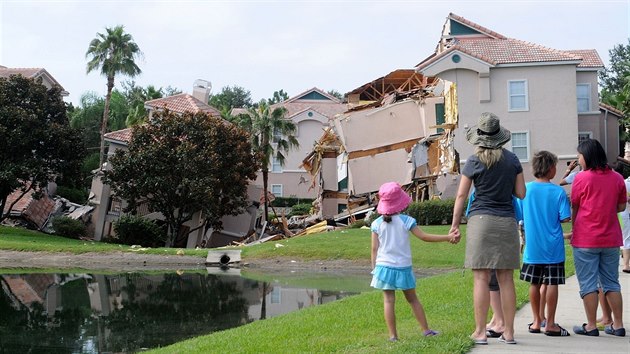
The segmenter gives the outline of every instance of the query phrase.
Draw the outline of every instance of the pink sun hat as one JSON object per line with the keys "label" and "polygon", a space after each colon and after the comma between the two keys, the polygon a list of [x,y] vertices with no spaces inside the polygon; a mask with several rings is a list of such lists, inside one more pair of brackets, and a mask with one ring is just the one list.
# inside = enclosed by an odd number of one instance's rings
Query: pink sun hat
{"label": "pink sun hat", "polygon": [[388,182],[381,186],[378,193],[379,199],[377,208],[377,212],[382,215],[392,215],[400,212],[407,208],[411,201],[411,197],[404,191],[398,183],[394,182]]}

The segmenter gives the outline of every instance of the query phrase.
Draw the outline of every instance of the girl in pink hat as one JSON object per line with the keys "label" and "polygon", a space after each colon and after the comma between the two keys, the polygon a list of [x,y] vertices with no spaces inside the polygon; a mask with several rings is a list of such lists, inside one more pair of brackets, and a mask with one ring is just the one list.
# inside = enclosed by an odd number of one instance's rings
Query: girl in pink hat
{"label": "girl in pink hat", "polygon": [[371,223],[372,234],[371,261],[373,278],[371,282],[372,287],[383,290],[384,298],[384,316],[389,331],[390,341],[398,341],[395,316],[395,290],[402,290],[425,336],[433,336],[439,333],[429,328],[423,308],[416,294],[416,281],[412,268],[412,261],[409,237],[409,232],[423,241],[432,242],[450,242],[454,244],[459,242],[459,236],[438,235],[425,233],[418,227],[415,218],[400,213],[412,202],[410,197],[397,182],[389,182],[382,185],[379,190],[377,212],[382,215]]}

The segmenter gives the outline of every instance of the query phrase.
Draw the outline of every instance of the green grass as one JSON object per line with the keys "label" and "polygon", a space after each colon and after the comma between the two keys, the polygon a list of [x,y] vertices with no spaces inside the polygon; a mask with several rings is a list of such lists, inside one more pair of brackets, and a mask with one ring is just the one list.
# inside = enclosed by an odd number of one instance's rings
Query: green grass
{"label": "green grass", "polygon": [[[465,238],[457,246],[446,243],[428,243],[417,240],[412,241],[413,264],[416,269],[449,269],[448,273],[418,280],[417,292],[424,306],[430,326],[442,332],[438,337],[424,338],[402,294],[398,292],[396,305],[397,325],[401,340],[396,343],[387,342],[387,332],[382,313],[382,295],[380,291],[373,291],[261,321],[195,338],[150,351],[154,353],[196,353],[219,352],[248,353],[318,353],[322,352],[377,353],[393,350],[397,352],[466,353],[474,346],[468,337],[474,327],[472,308],[472,274],[470,270],[455,270],[463,266]],[[344,230],[300,237],[242,248],[243,262],[251,262],[263,258],[318,260],[344,259],[369,262],[370,252],[370,231],[363,229]],[[122,250],[118,245],[73,240],[19,229],[0,227],[0,249],[57,252],[109,252]],[[243,270],[243,276],[299,284],[299,276],[281,276],[258,273],[254,270]],[[518,308],[528,301],[528,283],[518,280],[518,270],[515,275]],[[446,234],[448,226],[428,226],[423,228],[426,232]],[[567,253],[566,271],[568,276],[574,273],[570,247],[566,247]],[[149,253],[174,254],[177,250],[154,249]],[[186,250],[187,254],[205,255],[206,250]],[[328,279],[322,279],[325,287],[339,287]],[[362,284],[347,284],[351,288],[364,288]],[[571,225],[563,225],[567,231]],[[462,230],[465,237],[465,226]]]}
{"label": "green grass", "polygon": [[113,252],[128,252],[167,255],[176,255],[179,250],[183,251],[186,255],[207,257],[208,249],[201,250],[168,248],[153,248],[145,250],[134,250],[130,246],[91,241],[77,240],[25,229],[0,226],[0,249],[7,250],[41,252],[64,252],[77,254],[91,252],[98,252],[102,253]]}
{"label": "green grass", "polygon": [[[364,261],[369,265],[371,244],[370,231],[366,229],[347,229],[324,233],[297,237],[275,242],[269,242],[253,247],[242,247],[242,258],[247,261],[263,258],[291,258],[307,260],[333,260],[340,259]],[[463,241],[455,245],[446,242],[434,243],[424,242],[414,238],[411,243],[412,249],[412,260],[415,267],[430,268],[457,268],[463,265],[465,245]],[[428,233],[447,234],[450,226],[422,226],[423,230]]]}

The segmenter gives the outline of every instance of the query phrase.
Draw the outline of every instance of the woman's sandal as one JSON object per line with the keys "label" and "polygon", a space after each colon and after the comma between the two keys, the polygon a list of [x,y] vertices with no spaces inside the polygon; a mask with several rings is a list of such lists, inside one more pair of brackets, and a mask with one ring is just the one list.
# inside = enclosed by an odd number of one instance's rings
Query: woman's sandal
{"label": "woman's sandal", "polygon": [[544,334],[548,336],[570,336],[570,334],[567,330],[562,327],[558,326],[561,329],[558,331],[545,331]]}
{"label": "woman's sandal", "polygon": [[503,334],[502,336],[498,338],[498,341],[502,343],[509,344],[517,344],[517,342],[513,339],[509,340],[504,337],[503,338]]}
{"label": "woman's sandal", "polygon": [[498,338],[502,336],[503,332],[497,332],[492,329],[487,329],[486,333],[487,337],[492,338]]}

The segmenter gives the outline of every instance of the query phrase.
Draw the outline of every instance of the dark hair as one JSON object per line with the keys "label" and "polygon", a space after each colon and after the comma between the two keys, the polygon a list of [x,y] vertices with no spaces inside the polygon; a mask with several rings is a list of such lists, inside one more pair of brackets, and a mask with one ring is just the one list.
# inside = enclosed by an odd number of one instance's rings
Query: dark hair
{"label": "dark hair", "polygon": [[586,139],[579,144],[577,148],[577,152],[582,155],[585,163],[585,169],[601,170],[610,169],[607,160],[606,154],[600,142],[594,139]]}
{"label": "dark hair", "polygon": [[392,221],[392,215],[383,215],[383,219],[384,221],[389,223],[390,222]]}
{"label": "dark hair", "polygon": [[556,155],[548,151],[538,151],[534,156],[532,160],[532,167],[533,173],[536,178],[541,178],[546,176],[553,167],[557,164],[558,160]]}

